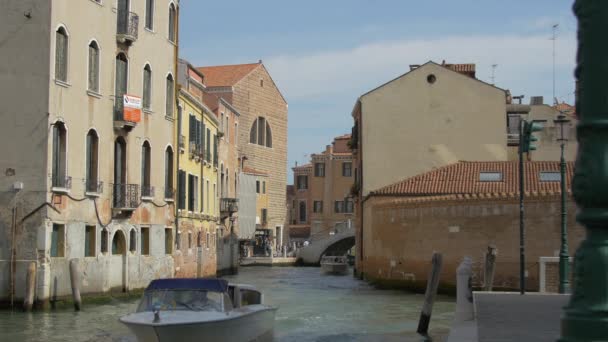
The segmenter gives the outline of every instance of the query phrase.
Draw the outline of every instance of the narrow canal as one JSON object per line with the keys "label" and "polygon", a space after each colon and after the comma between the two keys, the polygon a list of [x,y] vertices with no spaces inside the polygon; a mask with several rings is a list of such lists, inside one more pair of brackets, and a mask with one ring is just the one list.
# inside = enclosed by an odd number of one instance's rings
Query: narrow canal
{"label": "narrow canal", "polygon": [[[267,303],[278,307],[275,329],[275,341],[285,342],[298,341],[338,342],[363,341],[419,341],[424,340],[415,333],[422,303],[423,296],[396,291],[385,291],[377,290],[350,276],[333,276],[321,275],[319,268],[270,267],[247,267],[241,268],[238,276],[225,277],[231,281],[252,284],[263,291]],[[84,305],[84,310],[78,313],[67,310],[26,314],[21,312],[0,311],[0,341],[136,341],[117,318],[135,309],[137,300],[117,300],[111,303],[100,305]],[[434,341],[442,341],[446,337],[453,315],[454,299],[439,296],[435,303],[430,329],[430,334]]]}

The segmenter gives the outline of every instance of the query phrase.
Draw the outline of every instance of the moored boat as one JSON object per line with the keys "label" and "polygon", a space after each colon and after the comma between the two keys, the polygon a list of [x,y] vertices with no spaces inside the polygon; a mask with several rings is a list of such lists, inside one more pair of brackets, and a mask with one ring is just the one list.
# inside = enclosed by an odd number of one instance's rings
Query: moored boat
{"label": "moored boat", "polygon": [[346,274],[348,271],[348,264],[346,256],[323,256],[320,263],[321,266],[321,270],[325,273],[329,274],[342,275]]}
{"label": "moored boat", "polygon": [[160,279],[152,281],[146,289],[136,312],[119,318],[136,336],[139,342],[194,341],[204,342],[209,341],[272,341],[275,314],[277,309],[263,304],[263,295],[251,285],[229,284],[224,279],[188,278],[175,279]]}

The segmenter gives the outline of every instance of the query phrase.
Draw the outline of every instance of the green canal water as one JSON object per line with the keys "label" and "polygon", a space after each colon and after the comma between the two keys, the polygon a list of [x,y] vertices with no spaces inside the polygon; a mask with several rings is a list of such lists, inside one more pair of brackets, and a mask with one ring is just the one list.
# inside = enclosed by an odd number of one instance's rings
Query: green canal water
{"label": "green canal water", "polygon": [[[397,291],[378,290],[350,276],[338,276],[320,275],[320,268],[273,267],[246,267],[236,276],[225,277],[230,281],[253,284],[264,293],[266,303],[279,307],[275,324],[275,341],[286,342],[300,342],[421,341],[425,340],[415,333],[424,296]],[[124,325],[117,321],[119,317],[134,310],[138,300],[115,300],[107,304],[87,305],[85,298],[83,311],[61,310],[31,313],[0,311],[0,341],[20,342],[33,341],[136,341]],[[430,327],[430,334],[434,341],[443,341],[448,332],[455,305],[453,298],[439,296],[436,301]]]}

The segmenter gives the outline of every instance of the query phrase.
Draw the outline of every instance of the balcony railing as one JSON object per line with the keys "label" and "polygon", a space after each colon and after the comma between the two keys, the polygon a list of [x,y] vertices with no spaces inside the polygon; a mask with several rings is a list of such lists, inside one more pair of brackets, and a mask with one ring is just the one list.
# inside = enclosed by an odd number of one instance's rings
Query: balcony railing
{"label": "balcony railing", "polygon": [[61,176],[53,175],[52,178],[52,186],[53,188],[64,189],[68,190],[71,189],[72,177],[68,176]]}
{"label": "balcony railing", "polygon": [[155,190],[153,186],[146,185],[142,185],[141,188],[141,196],[144,197],[154,197],[154,190]]}
{"label": "balcony railing", "polygon": [[88,193],[94,193],[101,194],[103,191],[103,182],[91,179],[87,179],[86,181],[85,179],[85,191]]}
{"label": "balcony railing", "polygon": [[238,204],[239,200],[235,198],[221,198],[220,201],[220,212],[225,213],[233,213],[238,211]]}
{"label": "balcony railing", "polygon": [[138,15],[132,12],[118,11],[117,18],[117,41],[121,43],[125,43],[130,44],[136,41],[138,37],[138,29],[139,19]]}
{"label": "balcony railing", "polygon": [[135,210],[139,203],[139,184],[113,184],[113,208],[123,210]]}

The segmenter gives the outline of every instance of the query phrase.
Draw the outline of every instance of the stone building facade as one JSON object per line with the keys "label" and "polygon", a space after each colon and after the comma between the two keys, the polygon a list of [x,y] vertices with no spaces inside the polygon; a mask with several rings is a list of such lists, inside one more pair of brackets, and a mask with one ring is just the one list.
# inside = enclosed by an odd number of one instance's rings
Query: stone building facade
{"label": "stone building facade", "polygon": [[287,172],[287,120],[288,106],[286,101],[272,79],[266,67],[260,63],[233,65],[202,67],[198,69],[205,75],[205,83],[207,92],[223,99],[240,113],[238,128],[238,152],[241,159],[246,158],[247,165],[253,169],[269,174],[266,184],[269,203],[267,214],[267,224],[274,232],[283,230],[285,218],[285,191]]}
{"label": "stone building facade", "polygon": [[3,66],[0,76],[2,91],[0,110],[4,120],[0,132],[5,142],[0,148],[2,176],[0,182],[0,298],[23,298],[25,285],[25,269],[30,262],[36,265],[36,301],[42,303],[71,294],[68,267],[70,260],[75,260],[83,276],[80,290],[83,294],[126,290],[145,287],[151,279],[172,276],[174,267],[172,257],[175,225],[173,192],[175,187],[174,159],[175,88],[179,2],[172,0],[149,2],[143,0],[93,1],[9,1],[0,4],[0,27],[13,35],[0,50]]}
{"label": "stone building facade", "polygon": [[[440,281],[447,287],[454,287],[456,278],[455,271],[464,256],[472,257],[474,264],[474,280],[478,286],[484,281],[482,269],[484,254],[490,244],[498,249],[494,286],[498,288],[514,289],[519,287],[519,221],[518,168],[516,162],[460,162],[409,178],[372,192],[367,198],[364,205],[363,256],[359,271],[364,278],[373,281],[423,285],[428,275],[431,256],[434,251],[443,253],[443,263]],[[559,174],[559,162],[527,162],[525,167],[526,191],[525,197],[526,251],[526,286],[528,290],[537,291],[539,287],[541,257],[557,256],[560,249],[561,206],[560,197],[560,183],[554,176]],[[584,228],[575,222],[576,206],[568,191],[568,223],[569,252],[572,256],[585,235]],[[573,163],[567,163],[567,185],[569,190],[574,167]]]}

